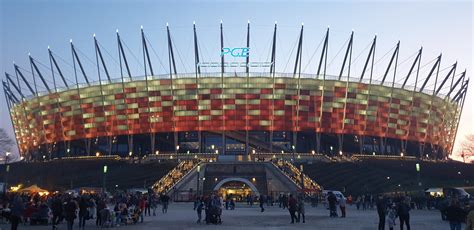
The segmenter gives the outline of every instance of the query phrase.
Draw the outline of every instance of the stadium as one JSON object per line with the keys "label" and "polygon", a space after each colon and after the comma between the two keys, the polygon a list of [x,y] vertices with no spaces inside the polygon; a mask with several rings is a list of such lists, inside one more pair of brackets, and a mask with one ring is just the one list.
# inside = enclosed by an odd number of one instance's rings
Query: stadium
{"label": "stadium", "polygon": [[[277,23],[273,29],[269,61],[255,62],[250,49],[250,22],[247,26],[246,47],[224,47],[222,21],[220,27],[220,60],[215,62],[203,62],[196,25],[193,26],[194,68],[193,73],[178,73],[175,59],[176,49],[167,24],[167,51],[169,74],[155,74],[149,52],[151,44],[141,29],[144,76],[133,76],[119,31],[116,32],[120,78],[113,78],[103,56],[103,48],[94,36],[94,43],[98,81],[94,81],[85,69],[77,48],[70,40],[75,84],[70,84],[56,54],[48,47],[49,66],[30,56],[31,72],[14,64],[15,74],[6,73],[2,83],[23,162],[12,167],[14,176],[12,183],[34,182],[53,189],[81,186],[94,186],[106,188],[131,187],[141,186],[172,194],[174,200],[188,200],[191,194],[218,192],[227,195],[269,194],[277,196],[283,192],[319,192],[326,186],[357,194],[421,186],[419,162],[423,162],[423,168],[430,176],[422,181],[427,185],[438,186],[471,184],[463,175],[471,175],[472,168],[456,163],[445,163],[452,151],[469,82],[465,72],[456,73],[457,62],[441,70],[441,55],[421,67],[422,48],[405,60],[410,65],[406,72],[398,70],[400,41],[385,55],[388,61],[381,79],[374,77],[377,36],[370,42],[359,74],[353,70],[353,31],[341,50],[343,55],[342,64],[337,75],[328,73],[328,61],[329,27],[321,41],[317,71],[310,73],[302,72],[303,24],[299,33],[293,72],[278,72],[275,64],[277,60]],[[414,168],[415,164],[418,171],[415,185],[410,168]],[[339,175],[357,183],[334,179],[334,175]],[[428,67],[427,76],[421,76],[420,68]],[[103,174],[103,182],[90,182]],[[40,71],[46,67],[51,73]],[[234,71],[237,66],[243,71]]]}
{"label": "stadium", "polygon": [[[226,53],[222,52],[220,62],[213,63],[215,72],[200,71],[207,63],[201,63],[195,24],[194,36],[195,73],[177,73],[172,41],[168,30],[169,74],[154,75],[146,40],[142,29],[143,58],[146,78],[132,76],[118,31],[117,36],[120,63],[121,79],[111,79],[99,45],[94,35],[97,65],[100,81],[93,82],[88,78],[71,39],[76,85],[68,84],[53,53],[49,50],[51,74],[42,73],[38,67],[38,61],[30,56],[32,79],[27,79],[20,66],[15,65],[15,74],[6,74],[3,86],[21,155],[27,160],[36,160],[95,155],[143,156],[152,154],[170,158],[213,158],[224,157],[245,160],[251,156],[260,157],[289,156],[293,158],[320,154],[329,156],[346,155],[390,155],[434,159],[444,159],[451,153],[468,83],[464,73],[455,75],[457,64],[452,65],[445,76],[440,74],[441,56],[437,57],[427,76],[419,76],[422,48],[414,58],[408,73],[400,73],[396,71],[400,42],[396,45],[382,80],[374,80],[372,75],[377,37],[373,39],[361,73],[350,73],[352,53],[353,31],[345,49],[344,59],[338,75],[326,73],[329,27],[324,38],[317,73],[301,73],[303,25],[300,33],[293,73],[276,73],[275,62],[277,24],[275,24],[271,55],[268,72],[252,72],[251,54],[247,50],[239,51],[236,56],[244,58],[242,63],[226,62]],[[225,72],[232,64],[244,64],[245,72]],[[394,82],[396,74],[404,76],[403,84]],[[50,74],[55,86],[47,84],[46,75]],[[221,52],[228,48],[223,45],[221,24]],[[408,79],[415,79],[415,85],[407,85]],[[247,44],[249,44],[250,22],[247,31]],[[48,90],[38,92],[39,84]],[[83,76],[85,83],[78,82]]]}

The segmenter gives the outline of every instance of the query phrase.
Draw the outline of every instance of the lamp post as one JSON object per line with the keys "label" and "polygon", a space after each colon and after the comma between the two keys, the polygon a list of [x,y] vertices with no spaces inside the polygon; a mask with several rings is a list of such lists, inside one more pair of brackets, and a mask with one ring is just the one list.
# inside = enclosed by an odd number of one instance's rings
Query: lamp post
{"label": "lamp post", "polygon": [[295,146],[293,145],[291,146],[292,150],[292,160],[294,163],[295,159]]}
{"label": "lamp post", "polygon": [[106,190],[106,176],[108,168],[107,165],[104,165],[103,168],[103,190],[104,194]]}
{"label": "lamp post", "polygon": [[198,165],[197,168],[197,186],[196,193],[199,197],[200,191],[199,191],[200,189],[200,167],[202,166]]}

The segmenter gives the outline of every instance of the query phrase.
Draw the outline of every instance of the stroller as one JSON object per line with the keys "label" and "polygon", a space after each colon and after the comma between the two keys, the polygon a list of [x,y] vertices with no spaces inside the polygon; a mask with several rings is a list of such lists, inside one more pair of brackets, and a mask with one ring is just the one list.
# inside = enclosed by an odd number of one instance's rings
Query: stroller
{"label": "stroller", "polygon": [[208,211],[206,218],[206,223],[209,224],[209,223],[216,224],[220,224],[222,223],[221,218],[221,210],[220,208],[215,206],[211,206]]}

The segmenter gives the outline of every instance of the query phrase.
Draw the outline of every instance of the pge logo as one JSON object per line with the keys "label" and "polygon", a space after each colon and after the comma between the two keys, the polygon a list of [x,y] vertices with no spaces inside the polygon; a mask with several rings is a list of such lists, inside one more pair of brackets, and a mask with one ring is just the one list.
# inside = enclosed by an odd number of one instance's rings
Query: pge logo
{"label": "pge logo", "polygon": [[221,55],[222,56],[231,54],[230,55],[233,57],[247,57],[249,56],[249,52],[250,48],[248,47],[231,48],[225,47],[226,48],[222,48]]}

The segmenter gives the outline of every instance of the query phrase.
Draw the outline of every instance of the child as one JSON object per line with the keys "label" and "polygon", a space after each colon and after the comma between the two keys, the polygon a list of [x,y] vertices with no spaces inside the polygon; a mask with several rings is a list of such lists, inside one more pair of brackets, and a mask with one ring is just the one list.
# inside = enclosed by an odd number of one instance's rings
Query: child
{"label": "child", "polygon": [[395,225],[397,224],[395,223],[397,216],[397,212],[395,204],[392,204],[389,208],[388,212],[387,213],[387,219],[389,227],[390,230],[393,230]]}

